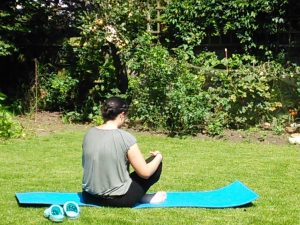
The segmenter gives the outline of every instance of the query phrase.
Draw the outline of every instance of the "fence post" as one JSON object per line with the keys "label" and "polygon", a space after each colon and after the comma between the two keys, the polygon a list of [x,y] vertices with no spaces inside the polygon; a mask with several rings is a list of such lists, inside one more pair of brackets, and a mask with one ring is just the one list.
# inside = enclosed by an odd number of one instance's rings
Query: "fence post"
{"label": "fence post", "polygon": [[35,119],[34,119],[36,123],[37,118],[38,106],[38,61],[35,57],[34,61],[35,63]]}

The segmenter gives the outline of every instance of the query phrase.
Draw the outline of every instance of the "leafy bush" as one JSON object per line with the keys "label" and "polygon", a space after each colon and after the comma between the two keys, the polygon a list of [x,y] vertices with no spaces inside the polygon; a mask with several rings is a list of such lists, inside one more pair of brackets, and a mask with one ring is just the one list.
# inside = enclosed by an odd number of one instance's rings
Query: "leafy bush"
{"label": "leafy bush", "polygon": [[65,112],[63,117],[63,121],[66,123],[79,123],[88,121],[96,125],[101,125],[103,122],[103,120],[100,109],[100,105],[96,106],[93,106],[91,112],[89,111],[88,113],[83,111],[73,111]]}
{"label": "leafy bush", "polygon": [[[288,106],[284,99],[291,96],[284,96],[282,90],[282,81],[284,77],[292,77],[293,73],[278,63],[274,62],[259,63],[254,57],[245,55],[233,55],[233,57],[227,60],[225,59],[219,60],[210,53],[209,53],[208,61],[204,64],[201,62],[204,57],[202,53],[193,61],[203,66],[199,67],[199,72],[205,76],[205,83],[204,88],[209,94],[209,104],[212,108],[214,113],[213,118],[217,115],[221,115],[223,123],[232,128],[246,128],[260,123],[264,121],[272,121],[272,119],[281,109],[285,110]],[[223,64],[223,69],[216,69],[215,67]]]}
{"label": "leafy bush", "polygon": [[130,59],[128,62],[129,69],[136,75],[130,77],[129,83],[130,87],[130,96],[132,100],[131,116],[131,120],[140,122],[146,127],[168,130],[171,134],[192,134],[199,131],[204,121],[205,115],[208,110],[205,92],[201,90],[203,80],[196,74],[191,73],[188,63],[184,60],[184,53],[178,50],[177,53],[182,60],[178,60],[170,55],[164,47],[160,45],[152,46],[152,37],[148,33],[136,40],[135,47],[136,50],[130,54]]}
{"label": "leafy bush", "polygon": [[57,73],[51,73],[50,75],[46,75],[46,79],[41,80],[43,81],[41,91],[41,101],[40,103],[44,109],[56,110],[60,110],[70,108],[75,97],[75,93],[74,92],[76,87],[78,83],[78,80],[71,77],[67,70],[62,70]]}
{"label": "leafy bush", "polygon": [[156,127],[154,128],[164,127],[166,123],[166,119],[164,115],[164,109],[167,102],[167,95],[169,84],[174,78],[175,74],[171,72],[175,66],[167,50],[160,45],[154,46],[152,48],[152,37],[146,33],[145,35],[140,37],[133,43],[135,51],[128,53],[127,57],[129,58],[127,65],[131,71],[135,74],[129,78],[129,89],[130,97],[133,99],[132,104],[132,120],[141,121],[145,126]]}
{"label": "leafy bush", "polygon": [[13,117],[6,108],[6,107],[3,106],[2,102],[6,99],[6,95],[0,92],[0,138],[6,138],[4,139],[11,138],[15,138],[20,137],[23,135],[23,131],[22,127],[18,122],[13,119]]}
{"label": "leafy bush", "polygon": [[[220,59],[213,53],[205,52],[191,58],[191,54],[178,49],[174,51],[176,55],[170,55],[166,49],[160,45],[151,46],[151,36],[145,35],[136,41],[136,51],[130,54],[131,58],[128,62],[129,67],[134,75],[130,77],[130,95],[132,103],[131,119],[140,123],[147,127],[164,129],[174,134],[193,134],[203,130],[212,135],[221,134],[224,128],[248,128],[266,122],[274,122],[275,118],[285,112],[290,105],[285,99],[290,99],[290,93],[283,93],[282,88],[286,88],[290,85],[285,83],[284,79],[294,77],[296,69],[285,68],[280,64],[273,61],[269,62],[259,62],[255,57],[248,55],[234,55],[229,59]],[[278,120],[273,129],[278,133],[282,131],[283,120]]]}
{"label": "leafy bush", "polygon": [[0,109],[0,137],[5,138],[17,138],[23,136],[23,129],[21,125],[16,121],[14,120],[12,115],[7,111],[3,109]]}

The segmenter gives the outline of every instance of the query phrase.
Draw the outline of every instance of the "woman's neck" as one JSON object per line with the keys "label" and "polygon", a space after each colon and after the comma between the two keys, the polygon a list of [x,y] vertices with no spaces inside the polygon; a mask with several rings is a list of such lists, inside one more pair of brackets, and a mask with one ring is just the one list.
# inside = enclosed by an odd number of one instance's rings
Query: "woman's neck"
{"label": "woman's neck", "polygon": [[107,130],[117,129],[119,128],[118,123],[115,121],[110,121],[112,120],[108,121],[103,124],[97,127],[100,129],[109,129]]}

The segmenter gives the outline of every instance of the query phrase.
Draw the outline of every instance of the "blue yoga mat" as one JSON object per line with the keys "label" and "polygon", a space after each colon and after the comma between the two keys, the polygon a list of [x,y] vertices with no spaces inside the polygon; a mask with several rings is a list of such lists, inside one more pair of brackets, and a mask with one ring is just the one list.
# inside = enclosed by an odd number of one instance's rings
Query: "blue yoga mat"
{"label": "blue yoga mat", "polygon": [[[153,208],[176,207],[190,207],[213,208],[222,208],[237,207],[245,205],[250,203],[257,199],[259,196],[240,181],[236,181],[226,186],[217,190],[209,191],[185,192],[167,192],[167,198],[165,202],[157,204],[139,203],[133,208]],[[76,193],[46,192],[24,192],[22,193],[16,193],[16,197],[20,205],[47,205],[56,204],[63,205],[67,201],[73,201],[77,202],[81,206],[97,206],[95,205],[87,204],[83,201],[82,196],[80,192]]]}

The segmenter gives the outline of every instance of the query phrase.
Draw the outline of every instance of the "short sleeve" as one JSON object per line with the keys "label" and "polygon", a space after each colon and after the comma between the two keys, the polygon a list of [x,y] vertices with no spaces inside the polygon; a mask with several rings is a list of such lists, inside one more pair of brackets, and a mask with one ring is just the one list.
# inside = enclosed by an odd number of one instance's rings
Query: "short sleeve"
{"label": "short sleeve", "polygon": [[135,137],[133,135],[126,131],[122,130],[120,130],[124,143],[126,150],[129,150],[130,147],[137,143],[137,141]]}
{"label": "short sleeve", "polygon": [[126,131],[123,131],[123,135],[122,135],[124,139],[125,144],[128,150],[132,145],[136,144],[136,139],[133,135]]}

